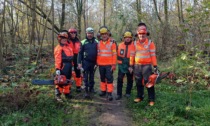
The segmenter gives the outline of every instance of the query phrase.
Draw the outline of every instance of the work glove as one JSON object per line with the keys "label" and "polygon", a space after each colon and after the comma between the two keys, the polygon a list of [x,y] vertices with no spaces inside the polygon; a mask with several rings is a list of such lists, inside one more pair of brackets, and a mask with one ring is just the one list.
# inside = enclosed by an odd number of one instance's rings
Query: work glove
{"label": "work glove", "polygon": [[61,71],[60,73],[60,70],[56,70],[56,75],[60,75]]}
{"label": "work glove", "polygon": [[154,66],[154,72],[157,73],[159,71],[157,66]]}
{"label": "work glove", "polygon": [[78,69],[82,69],[82,64],[78,64]]}
{"label": "work glove", "polygon": [[131,67],[128,68],[128,69],[131,74],[133,72],[133,68]]}
{"label": "work glove", "polygon": [[112,71],[116,70],[116,65],[112,65],[111,70]]}

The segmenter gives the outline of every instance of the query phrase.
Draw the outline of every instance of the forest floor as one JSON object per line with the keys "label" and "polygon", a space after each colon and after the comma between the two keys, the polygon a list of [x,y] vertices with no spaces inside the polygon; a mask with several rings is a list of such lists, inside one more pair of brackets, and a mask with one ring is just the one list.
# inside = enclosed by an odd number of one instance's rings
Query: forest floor
{"label": "forest floor", "polygon": [[[117,85],[116,84],[116,80],[117,76],[115,76],[114,86],[113,99],[112,101],[108,101],[106,97],[107,96],[101,97],[98,95],[100,91],[99,87],[100,87],[98,79],[96,79],[95,90],[96,88],[96,93],[92,94],[91,95],[91,99],[89,100],[84,99],[84,91],[80,93],[75,95],[76,99],[75,97],[77,103],[79,98],[79,102],[87,102],[88,107],[86,108],[89,108],[89,112],[91,110],[90,114],[88,118],[88,126],[134,126],[131,113],[130,112],[126,107],[128,98],[126,97],[122,97],[122,99],[118,100],[115,99],[117,95],[116,93],[116,89]],[[99,78],[99,74],[97,70],[94,78]],[[72,103],[74,100],[74,99],[72,99]],[[117,73],[116,71],[115,74]]]}

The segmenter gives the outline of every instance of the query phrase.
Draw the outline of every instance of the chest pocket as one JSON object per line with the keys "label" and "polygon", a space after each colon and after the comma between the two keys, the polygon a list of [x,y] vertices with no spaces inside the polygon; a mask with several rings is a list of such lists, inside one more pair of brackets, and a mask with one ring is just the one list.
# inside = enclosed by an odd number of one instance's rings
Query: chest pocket
{"label": "chest pocket", "polygon": [[124,55],[124,51],[125,53],[124,49],[121,49],[120,51],[120,55]]}

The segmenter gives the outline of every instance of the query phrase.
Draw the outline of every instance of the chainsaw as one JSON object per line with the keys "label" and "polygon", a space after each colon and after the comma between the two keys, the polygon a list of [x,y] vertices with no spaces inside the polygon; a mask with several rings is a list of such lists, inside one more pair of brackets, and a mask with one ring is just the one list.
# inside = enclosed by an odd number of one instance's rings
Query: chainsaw
{"label": "chainsaw", "polygon": [[67,79],[65,75],[56,75],[54,79],[55,80],[35,80],[37,79],[33,80],[32,79],[32,84],[35,85],[58,85],[63,86],[67,85],[72,84],[72,80],[68,79]]}
{"label": "chainsaw", "polygon": [[166,78],[170,73],[171,72],[164,73],[166,74],[162,74],[160,73],[162,72],[158,71],[149,76],[149,80],[147,84],[145,86],[148,88],[152,88],[150,87],[156,86],[154,85],[160,83],[162,79]]}

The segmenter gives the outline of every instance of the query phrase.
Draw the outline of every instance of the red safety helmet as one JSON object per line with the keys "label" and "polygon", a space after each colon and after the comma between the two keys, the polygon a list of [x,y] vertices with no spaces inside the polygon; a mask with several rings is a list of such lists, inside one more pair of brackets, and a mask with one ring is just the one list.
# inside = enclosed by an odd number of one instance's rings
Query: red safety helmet
{"label": "red safety helmet", "polygon": [[77,30],[75,28],[71,28],[67,31],[70,33],[77,33]]}

